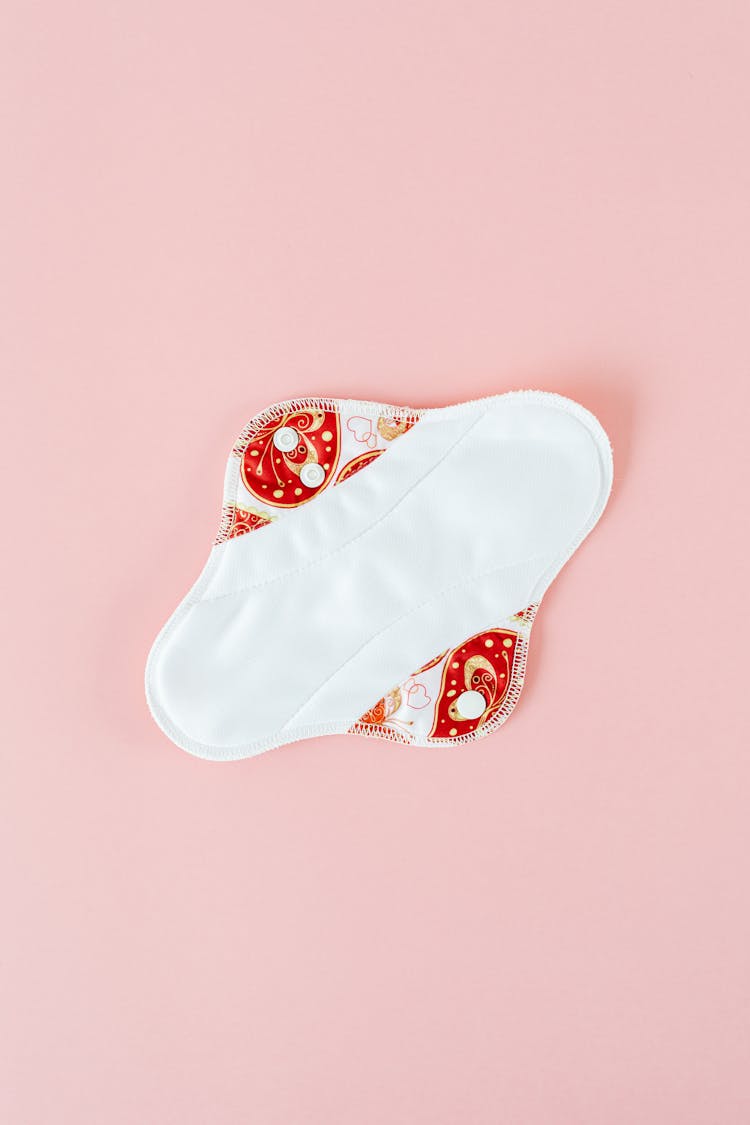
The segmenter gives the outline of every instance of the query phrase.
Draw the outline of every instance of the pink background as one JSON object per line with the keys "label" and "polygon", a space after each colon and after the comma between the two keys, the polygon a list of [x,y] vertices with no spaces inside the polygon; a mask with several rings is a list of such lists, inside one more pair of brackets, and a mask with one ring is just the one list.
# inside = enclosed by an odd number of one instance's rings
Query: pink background
{"label": "pink background", "polygon": [[[748,389],[750,7],[738,0],[463,2],[43,2],[11,1],[3,18],[3,293],[5,613],[2,851],[0,1118],[9,1125],[499,1125],[744,1125],[750,1120],[747,667],[746,601]],[[595,410],[615,443],[616,485],[605,519],[549,592],[535,630],[526,695],[506,728],[469,750],[419,751],[344,737],[307,742],[223,768],[194,760],[172,747],[148,717],[142,671],[150,641],[202,566],[217,525],[225,456],[243,422],[274,399],[312,392],[432,405],[520,387],[557,389]]]}

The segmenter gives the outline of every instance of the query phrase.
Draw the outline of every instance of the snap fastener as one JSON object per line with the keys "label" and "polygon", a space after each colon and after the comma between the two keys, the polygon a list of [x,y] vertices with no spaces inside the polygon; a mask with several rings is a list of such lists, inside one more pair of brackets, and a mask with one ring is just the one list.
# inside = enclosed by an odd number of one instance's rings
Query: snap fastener
{"label": "snap fastener", "polygon": [[290,452],[295,449],[298,441],[298,437],[297,432],[292,428],[287,426],[283,426],[275,431],[273,438],[273,443],[276,448],[283,452]]}
{"label": "snap fastener", "polygon": [[303,484],[309,488],[315,488],[322,484],[325,478],[325,472],[322,466],[315,462],[309,462],[302,467],[300,474],[300,478]]}
{"label": "snap fastener", "polygon": [[481,693],[471,690],[461,693],[456,700],[455,705],[462,718],[469,719],[477,719],[483,714],[486,708],[486,702],[484,697]]}

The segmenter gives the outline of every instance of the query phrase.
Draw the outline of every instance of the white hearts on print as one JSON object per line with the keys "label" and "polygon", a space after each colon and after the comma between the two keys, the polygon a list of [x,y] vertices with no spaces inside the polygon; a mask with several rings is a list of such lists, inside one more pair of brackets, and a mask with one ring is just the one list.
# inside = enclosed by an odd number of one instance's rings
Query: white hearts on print
{"label": "white hearts on print", "polygon": [[420,682],[416,681],[413,678],[405,682],[404,691],[408,707],[415,710],[421,710],[428,706],[432,702],[432,698],[428,693],[424,684]]}
{"label": "white hearts on print", "polygon": [[346,427],[353,436],[355,441],[366,446],[371,449],[375,447],[377,443],[377,434],[372,419],[360,416],[353,416],[347,419]]}

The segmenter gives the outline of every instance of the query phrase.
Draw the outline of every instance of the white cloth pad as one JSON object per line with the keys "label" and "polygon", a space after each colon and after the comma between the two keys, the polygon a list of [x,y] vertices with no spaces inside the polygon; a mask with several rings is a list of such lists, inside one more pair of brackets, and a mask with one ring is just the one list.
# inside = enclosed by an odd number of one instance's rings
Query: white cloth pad
{"label": "white cloth pad", "polygon": [[530,624],[545,590],[602,514],[612,483],[612,459],[608,437],[592,414],[568,399],[542,392],[520,391],[439,409],[417,410],[347,400],[313,399],[277,404],[250,422],[231,454],[226,476],[222,528],[203,572],[155,641],[146,668],[146,695],[156,722],[178,746],[205,759],[236,759],[312,736],[353,731],[420,745],[460,744],[493,731],[507,718],[521,691]]}

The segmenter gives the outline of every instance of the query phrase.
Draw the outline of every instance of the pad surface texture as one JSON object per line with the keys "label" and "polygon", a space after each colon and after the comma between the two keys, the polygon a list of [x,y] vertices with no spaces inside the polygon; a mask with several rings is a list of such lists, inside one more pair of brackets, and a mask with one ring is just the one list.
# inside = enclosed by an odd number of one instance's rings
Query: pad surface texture
{"label": "pad surface texture", "polygon": [[610,441],[595,418],[578,404],[547,392],[521,391],[437,409],[422,410],[346,400],[310,399],[276,404],[249,422],[229,457],[220,532],[201,576],[155,640],[146,669],[147,698],[156,722],[180,748],[209,759],[237,759],[307,737],[348,731],[424,746],[464,743],[495,730],[509,715],[520,694],[532,621],[546,588],[602,514],[612,482]]}

